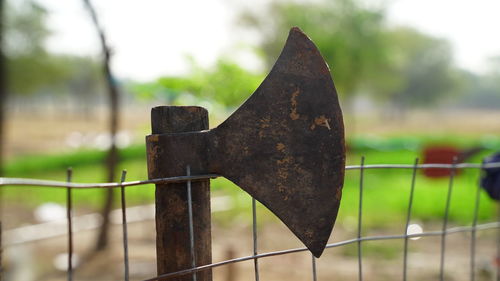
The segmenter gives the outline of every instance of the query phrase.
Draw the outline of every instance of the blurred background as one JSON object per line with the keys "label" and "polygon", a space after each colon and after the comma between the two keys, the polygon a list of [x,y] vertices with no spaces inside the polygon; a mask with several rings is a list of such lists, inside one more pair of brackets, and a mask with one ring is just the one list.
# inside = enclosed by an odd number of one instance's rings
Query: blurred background
{"label": "blurred background", "polygon": [[[66,167],[73,167],[76,182],[118,181],[121,169],[128,169],[127,181],[147,179],[144,138],[150,131],[150,108],[159,105],[198,105],[209,109],[211,129],[223,121],[259,86],[279,54],[291,27],[298,26],[315,42],[330,67],[344,113],[349,165],[359,164],[361,156],[366,156],[366,164],[412,164],[417,156],[424,162],[451,162],[454,156],[465,162],[476,162],[500,149],[500,40],[498,36],[500,2],[491,0],[466,1],[356,0],[312,0],[294,1],[262,0],[106,1],[0,0],[1,39],[0,98],[0,169],[2,176],[59,180],[65,180]],[[45,228],[65,217],[65,190],[7,187],[2,189],[2,219],[5,235],[4,265],[8,280],[64,280],[65,239],[40,238]],[[112,219],[103,221],[117,206],[118,198],[108,191],[75,191],[75,216],[93,215],[94,221],[79,235],[77,276],[82,280],[119,280],[121,272],[119,230]],[[214,220],[214,261],[251,254],[251,228],[250,198],[225,179],[212,180]],[[403,231],[411,171],[367,171],[367,201],[364,209],[366,233]],[[138,279],[155,276],[154,245],[154,186],[127,188],[127,203],[140,215],[131,231],[132,276]],[[449,174],[419,173],[414,216],[417,227],[428,229],[441,223]],[[473,195],[479,176],[478,171],[464,171],[457,175],[450,216],[453,224],[468,224],[472,218]],[[344,195],[333,241],[352,238],[356,225],[359,172],[347,172]],[[400,261],[400,241],[393,244],[373,244],[366,250],[368,271],[380,272],[370,280],[394,280],[402,266],[389,266]],[[263,251],[302,246],[264,207],[259,206],[259,225],[263,234]],[[327,255],[319,272],[328,278],[339,273],[343,281],[357,278],[355,249],[346,248]],[[422,277],[435,278],[431,249],[439,242],[424,237],[414,250],[420,262],[411,269]],[[275,264],[303,263],[304,256],[262,265],[271,278],[301,280],[308,272],[291,271]],[[494,233],[484,238],[484,258],[481,262],[481,279],[490,280],[496,268],[491,245]],[[488,221],[495,217],[496,205],[483,193],[479,220]],[[241,265],[236,278],[222,269],[217,281],[253,277],[249,263]],[[14,240],[25,225],[42,225],[24,240]],[[449,275],[461,281],[464,260],[459,258]],[[328,260],[340,265],[333,269]]]}

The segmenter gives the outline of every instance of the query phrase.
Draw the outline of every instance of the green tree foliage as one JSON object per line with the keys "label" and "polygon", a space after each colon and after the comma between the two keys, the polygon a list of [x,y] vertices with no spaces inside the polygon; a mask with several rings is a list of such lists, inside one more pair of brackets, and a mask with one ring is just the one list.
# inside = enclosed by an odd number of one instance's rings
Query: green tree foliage
{"label": "green tree foliage", "polygon": [[57,55],[47,52],[44,45],[46,40],[51,33],[46,25],[47,11],[41,6],[32,1],[21,1],[7,5],[5,39],[5,45],[7,61],[7,83],[10,93],[28,95],[46,92],[70,92],[78,96],[86,95],[97,92],[98,82],[97,75],[98,71],[97,64],[89,58],[64,55]]}
{"label": "green tree foliage", "polygon": [[219,59],[213,67],[205,68],[195,65],[192,66],[192,70],[189,75],[182,77],[164,77],[159,79],[157,83],[149,83],[136,86],[135,90],[144,97],[163,96],[169,102],[174,102],[182,93],[188,93],[205,100],[211,100],[225,106],[232,107],[238,105],[246,98],[257,89],[263,79],[263,75],[255,74],[243,68],[237,64],[227,59]]}
{"label": "green tree foliage", "polygon": [[387,32],[390,44],[388,48],[391,54],[390,61],[386,68],[387,73],[390,74],[392,82],[388,83],[381,87],[396,106],[401,107],[432,105],[447,95],[453,93],[458,92],[460,87],[459,74],[458,70],[453,66],[453,60],[450,46],[447,41],[429,36],[410,28],[405,27],[401,27]]}
{"label": "green tree foliage", "polygon": [[9,55],[13,56],[34,53],[45,53],[43,43],[50,34],[50,33],[45,24],[47,12],[43,7],[31,1],[22,1],[10,3],[9,0],[7,7],[6,37],[9,39],[6,43],[6,48]]}
{"label": "green tree foliage", "polygon": [[428,105],[455,91],[460,84],[457,78],[458,74],[452,63],[451,49],[447,41],[429,36],[410,28],[397,27],[389,28],[384,21],[385,16],[382,8],[375,9],[364,6],[362,1],[354,0],[339,0],[300,2],[275,0],[271,2],[266,12],[252,13],[244,12],[242,18],[243,25],[257,30],[263,37],[260,47],[267,63],[272,64],[281,50],[284,41],[290,27],[298,26],[308,34],[316,44],[330,67],[339,93],[347,103],[358,93],[367,93],[375,100],[388,101],[396,107],[402,107]]}
{"label": "green tree foliage", "polygon": [[289,29],[293,26],[297,26],[310,36],[320,50],[329,65],[340,95],[349,98],[360,90],[362,86],[372,80],[379,67],[387,63],[387,54],[385,46],[384,27],[384,13],[380,10],[369,9],[364,7],[356,1],[352,0],[301,2],[279,1],[272,2],[265,13],[244,13],[242,17],[242,24],[256,29],[264,36],[261,45],[267,65],[274,63],[283,45]]}
{"label": "green tree foliage", "polygon": [[61,75],[62,71],[53,64],[43,45],[47,37],[50,33],[45,24],[47,13],[41,6],[32,2],[21,1],[7,6],[6,21],[6,48],[8,79],[9,91],[13,93],[22,94],[27,94],[32,93],[39,89],[42,84],[49,84],[54,82],[54,78]]}

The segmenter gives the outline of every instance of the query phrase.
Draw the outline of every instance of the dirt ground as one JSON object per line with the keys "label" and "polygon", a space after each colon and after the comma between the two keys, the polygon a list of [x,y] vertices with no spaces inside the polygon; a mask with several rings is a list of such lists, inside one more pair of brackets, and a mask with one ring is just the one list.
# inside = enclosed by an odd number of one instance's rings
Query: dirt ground
{"label": "dirt ground", "polygon": [[[66,257],[55,258],[67,252],[67,239],[63,236],[56,238],[6,247],[4,253],[6,271],[5,280],[34,280],[47,281],[66,280],[65,271]],[[108,250],[90,255],[96,232],[86,231],[75,234],[75,252],[79,260],[74,272],[74,280],[88,281],[123,280],[123,255],[121,226],[114,226],[112,230],[112,241]],[[363,242],[362,253],[363,280],[372,281],[401,280],[403,272],[403,239]],[[142,222],[129,224],[130,280],[143,280],[155,276],[156,269],[155,256],[155,234],[154,221],[150,220]],[[260,280],[312,280],[312,260],[309,251],[259,259],[259,270]],[[408,280],[439,280],[439,272],[441,236],[410,240],[408,259]],[[318,280],[358,280],[357,243],[325,250],[321,258],[316,260]],[[252,255],[251,225],[234,225],[229,228],[213,225],[213,262]],[[470,233],[457,233],[446,236],[445,274],[446,280],[470,280]],[[476,280],[494,280],[495,269],[494,260],[496,248],[497,229],[477,232]],[[260,226],[258,240],[260,253],[302,247],[301,243],[280,223],[269,223]],[[213,268],[214,281],[255,280],[253,260]],[[354,238],[356,234],[352,231],[346,231],[341,224],[337,224],[330,243]],[[400,229],[385,229],[364,233],[369,236],[378,235],[399,234]],[[439,224],[424,225],[425,230],[440,230]]]}

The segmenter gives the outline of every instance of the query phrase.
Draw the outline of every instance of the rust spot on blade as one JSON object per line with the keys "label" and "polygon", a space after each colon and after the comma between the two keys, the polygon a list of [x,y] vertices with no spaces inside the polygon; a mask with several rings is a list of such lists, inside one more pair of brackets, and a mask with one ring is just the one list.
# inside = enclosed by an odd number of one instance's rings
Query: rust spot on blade
{"label": "rust spot on blade", "polygon": [[292,120],[296,120],[300,118],[300,116],[297,112],[297,101],[296,99],[300,92],[300,91],[298,88],[296,91],[292,93],[291,102],[291,110],[290,117]]}
{"label": "rust spot on blade", "polygon": [[284,179],[288,178],[288,171],[287,173],[286,169],[279,169],[278,172],[278,176],[283,179]]}
{"label": "rust spot on blade", "polygon": [[270,118],[266,117],[259,120],[260,126],[259,124],[260,129],[258,133],[260,139],[262,139],[265,135],[265,134],[264,130],[269,128],[270,126]]}
{"label": "rust spot on blade", "polygon": [[342,189],[337,189],[336,193],[335,195],[336,199],[340,201],[342,196]]}
{"label": "rust spot on blade", "polygon": [[270,118],[264,118],[260,119],[261,124],[260,125],[261,128],[266,128],[270,127]]}
{"label": "rust spot on blade", "polygon": [[276,149],[281,152],[284,152],[285,146],[284,144],[280,142],[280,144],[279,142],[276,146]]}
{"label": "rust spot on blade", "polygon": [[315,118],[313,123],[310,128],[312,130],[313,130],[317,127],[315,126],[321,126],[325,127],[329,130],[331,130],[331,128],[329,124],[329,120],[331,120],[327,118],[323,115],[320,116]]}
{"label": "rust spot on blade", "polygon": [[289,156],[288,156],[280,160],[278,160],[276,161],[278,165],[288,164],[292,162],[293,160],[293,158]]}

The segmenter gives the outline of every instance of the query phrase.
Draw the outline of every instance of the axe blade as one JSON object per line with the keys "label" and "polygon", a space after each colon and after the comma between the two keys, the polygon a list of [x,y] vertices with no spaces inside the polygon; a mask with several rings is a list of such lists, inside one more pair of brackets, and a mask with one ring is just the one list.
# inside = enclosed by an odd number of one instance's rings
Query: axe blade
{"label": "axe blade", "polygon": [[327,65],[313,42],[299,29],[295,27],[291,30],[283,50],[271,71],[259,87],[247,101],[223,123],[216,128],[208,132],[210,170],[224,176],[239,186],[274,213],[306,246],[318,258],[324,250],[334,225],[340,203],[345,169],[345,152],[343,118],[335,88]]}

